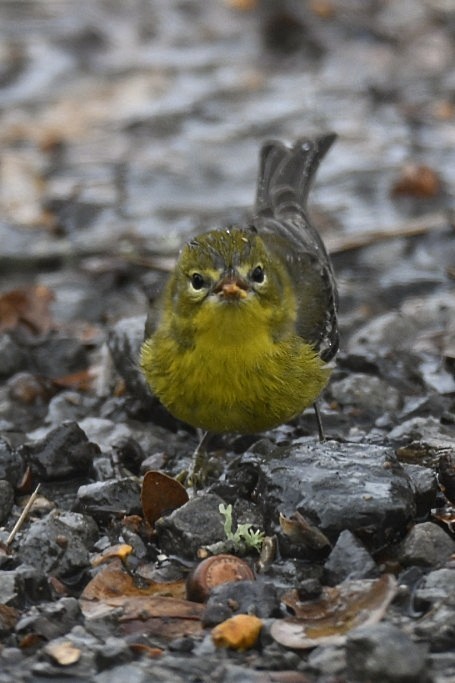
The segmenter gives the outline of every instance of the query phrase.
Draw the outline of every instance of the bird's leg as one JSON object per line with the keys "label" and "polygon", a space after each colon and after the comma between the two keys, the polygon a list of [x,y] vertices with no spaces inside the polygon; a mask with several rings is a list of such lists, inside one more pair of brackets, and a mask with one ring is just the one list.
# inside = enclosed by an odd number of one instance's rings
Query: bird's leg
{"label": "bird's leg", "polygon": [[193,487],[194,491],[203,486],[206,480],[208,472],[207,471],[207,461],[208,457],[207,450],[207,446],[212,436],[210,432],[204,431],[193,454],[192,461],[186,480],[187,485]]}
{"label": "bird's leg", "polygon": [[313,404],[317,425],[319,437],[319,441],[322,442],[325,440],[325,436],[320,412],[317,402],[314,402]]}

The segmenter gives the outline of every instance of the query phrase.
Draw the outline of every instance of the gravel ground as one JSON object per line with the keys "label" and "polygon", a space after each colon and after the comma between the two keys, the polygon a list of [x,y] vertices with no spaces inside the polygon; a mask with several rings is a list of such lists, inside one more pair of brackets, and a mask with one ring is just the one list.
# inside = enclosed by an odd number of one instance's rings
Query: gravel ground
{"label": "gravel ground", "polygon": [[[141,683],[151,681],[350,683],[448,683],[455,680],[455,515],[455,245],[453,220],[455,179],[454,6],[450,0],[259,2],[51,0],[18,3],[3,1],[0,12],[0,683],[52,680]],[[320,402],[327,440],[319,444],[313,412],[263,435],[218,438],[211,453],[212,477],[206,488],[169,514],[181,492],[166,492],[153,530],[141,498],[144,472],[157,469],[174,476],[188,466],[198,435],[169,416],[145,390],[136,365],[147,305],[156,298],[182,241],[203,229],[247,218],[253,204],[259,147],[266,138],[292,138],[336,131],[340,137],[321,167],[311,199],[312,214],[331,253],[340,289],[341,348],[332,380]],[[186,581],[208,547],[238,556],[249,580],[223,584],[197,602]],[[222,646],[214,628],[240,613],[260,617],[261,635],[250,644]],[[258,555],[247,529],[265,532],[270,552]],[[12,536],[13,527],[38,484],[40,489],[24,522]],[[220,510],[232,504],[232,528]]]}

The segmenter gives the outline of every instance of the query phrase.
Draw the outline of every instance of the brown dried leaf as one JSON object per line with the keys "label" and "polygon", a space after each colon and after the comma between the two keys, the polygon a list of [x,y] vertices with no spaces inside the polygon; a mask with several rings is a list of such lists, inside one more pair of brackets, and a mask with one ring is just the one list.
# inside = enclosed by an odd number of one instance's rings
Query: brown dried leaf
{"label": "brown dried leaf", "polygon": [[226,620],[215,627],[212,631],[212,639],[217,647],[225,647],[242,651],[252,648],[256,643],[263,625],[263,621],[254,615],[238,614]]}
{"label": "brown dried leaf", "polygon": [[144,517],[152,527],[159,518],[168,513],[184,505],[189,499],[187,491],[178,481],[167,475],[158,471],[151,470],[145,473],[143,481],[141,495],[141,500]]}
{"label": "brown dried leaf", "polygon": [[392,196],[399,196],[404,195],[422,198],[430,198],[439,194],[441,190],[441,181],[439,175],[432,169],[426,165],[408,164],[402,169],[400,175],[393,185],[391,191]]}
{"label": "brown dried leaf", "polygon": [[285,604],[294,611],[295,617],[275,621],[271,628],[271,635],[281,645],[295,649],[311,648],[321,644],[342,644],[348,632],[356,626],[374,624],[381,620],[388,606],[396,593],[396,580],[392,575],[386,574],[377,579],[346,581],[335,587],[325,587],[320,598],[316,600],[300,602],[296,591],[292,591],[284,597]]}
{"label": "brown dried leaf", "polygon": [[123,600],[130,597],[139,597],[162,595],[176,595],[181,596],[185,594],[185,584],[183,580],[174,582],[165,582],[147,581],[142,578],[140,584],[135,582],[134,578],[125,568],[121,560],[114,557],[87,585],[81,595],[81,608],[90,613],[90,607],[95,601],[108,605],[118,605],[118,599]]}
{"label": "brown dried leaf", "polygon": [[50,305],[54,298],[52,291],[47,287],[40,285],[25,288],[12,290],[0,295],[0,332],[15,330],[19,328],[23,328],[27,331],[33,334],[44,334],[50,331],[54,327],[50,310]]}
{"label": "brown dried leaf", "polygon": [[84,616],[89,619],[100,618],[115,614],[118,620],[120,632],[124,635],[133,634],[146,634],[167,639],[171,639],[185,635],[202,633],[203,628],[200,620],[204,609],[202,605],[168,595],[183,595],[185,588],[184,582],[163,583],[151,582],[141,586],[137,585],[134,579],[125,569],[119,559],[114,559],[95,576],[84,589],[79,602]]}

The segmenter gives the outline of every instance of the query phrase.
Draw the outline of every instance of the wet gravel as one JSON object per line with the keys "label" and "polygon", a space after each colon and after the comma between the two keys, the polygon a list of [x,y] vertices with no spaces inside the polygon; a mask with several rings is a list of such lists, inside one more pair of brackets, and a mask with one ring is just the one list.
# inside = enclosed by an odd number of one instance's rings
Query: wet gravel
{"label": "wet gravel", "polygon": [[[454,55],[455,6],[445,0],[268,2],[126,2],[41,0],[0,6],[0,683],[57,680],[115,682],[175,681],[343,683],[363,681],[445,683],[455,681],[455,537],[453,531],[455,492],[455,252],[454,226],[455,150]],[[136,365],[148,301],[155,300],[182,240],[201,229],[247,218],[253,203],[259,145],[270,136],[288,139],[334,130],[340,137],[321,169],[312,197],[312,212],[332,256],[340,290],[341,348],[331,382],[320,403],[327,441],[319,444],[313,412],[263,435],[216,439],[211,455],[212,477],[205,490],[158,523],[155,535],[141,523],[141,481],[145,470],[162,470],[174,476],[189,464],[198,435],[174,419],[148,394]],[[199,549],[226,540],[219,504],[232,505],[235,523],[252,525],[277,539],[278,550],[259,566],[256,552],[245,558],[256,570],[256,580],[216,588],[190,630],[170,636],[124,616],[106,603],[104,613],[90,613],[84,591],[102,571],[95,558],[118,543],[132,548],[123,565],[141,586],[155,576],[182,583],[198,560]],[[289,591],[296,589],[303,605],[351,581],[370,582],[387,574],[397,577],[394,596],[379,623],[360,624],[342,639],[305,648],[284,645],[273,629],[290,615]],[[244,652],[215,648],[210,627],[235,613],[255,613],[265,622],[258,644]],[[8,544],[14,524],[38,483],[40,488],[27,520]]]}

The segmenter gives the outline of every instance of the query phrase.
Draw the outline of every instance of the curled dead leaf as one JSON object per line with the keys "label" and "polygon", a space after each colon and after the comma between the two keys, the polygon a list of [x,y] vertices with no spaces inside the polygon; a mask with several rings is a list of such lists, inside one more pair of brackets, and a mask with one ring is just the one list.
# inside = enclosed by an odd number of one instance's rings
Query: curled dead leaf
{"label": "curled dead leaf", "polygon": [[275,620],[271,628],[271,636],[283,646],[295,649],[311,648],[321,644],[342,644],[350,630],[361,625],[368,625],[376,623],[382,619],[388,606],[396,593],[397,583],[393,575],[386,574],[377,579],[369,580],[348,580],[335,587],[324,587],[320,599],[301,602],[295,590],[285,595],[283,601],[294,613],[294,617]]}
{"label": "curled dead leaf", "polygon": [[141,501],[144,516],[148,523],[153,527],[156,521],[165,514],[169,513],[185,504],[189,499],[188,494],[184,486],[175,479],[159,471],[151,470],[144,475],[141,494]]}
{"label": "curled dead leaf", "polygon": [[213,641],[217,647],[225,647],[237,650],[246,650],[252,648],[256,643],[263,625],[263,621],[254,615],[238,614],[226,620],[214,628],[211,633]]}

